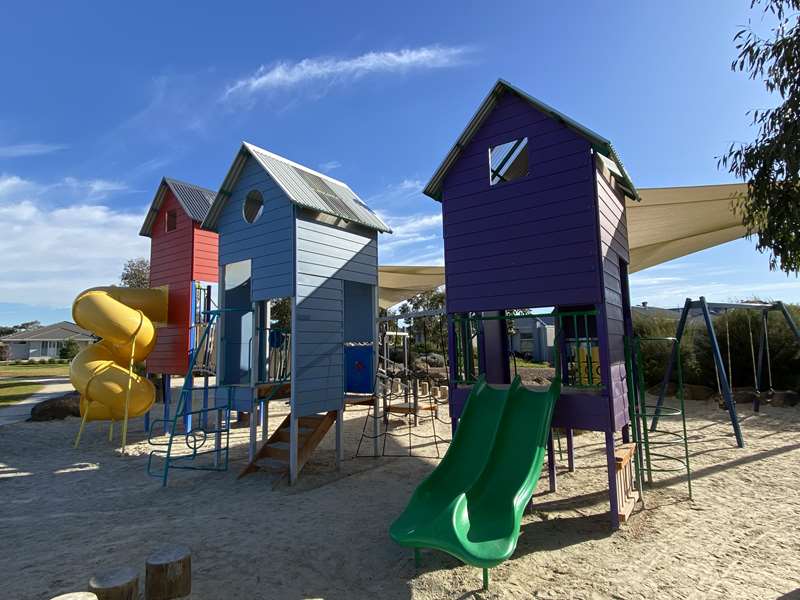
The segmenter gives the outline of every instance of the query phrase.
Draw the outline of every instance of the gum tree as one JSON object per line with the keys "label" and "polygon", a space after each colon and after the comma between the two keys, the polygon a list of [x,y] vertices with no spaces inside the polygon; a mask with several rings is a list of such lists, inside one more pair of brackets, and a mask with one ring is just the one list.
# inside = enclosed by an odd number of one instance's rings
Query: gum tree
{"label": "gum tree", "polygon": [[765,87],[780,103],[773,108],[754,110],[749,113],[758,133],[752,142],[732,145],[719,163],[748,184],[748,193],[736,200],[736,209],[750,237],[756,237],[759,251],[770,253],[770,268],[796,274],[800,269],[800,0],[751,0],[751,9],[760,9],[760,24],[771,23],[765,35],[757,33],[751,21],[735,35],[737,55],[731,66],[733,71],[746,73],[750,79],[763,81]]}

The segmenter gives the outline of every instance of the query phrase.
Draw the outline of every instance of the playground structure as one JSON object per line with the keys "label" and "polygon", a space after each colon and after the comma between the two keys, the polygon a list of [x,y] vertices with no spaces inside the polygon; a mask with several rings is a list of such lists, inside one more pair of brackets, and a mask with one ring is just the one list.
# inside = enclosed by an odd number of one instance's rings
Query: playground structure
{"label": "playground structure", "polygon": [[[166,286],[169,294],[169,317],[159,330],[155,346],[147,361],[148,374],[159,376],[165,413],[161,422],[166,429],[171,418],[171,377],[203,376],[205,385],[215,372],[215,335],[203,336],[205,329],[209,327],[209,312],[214,306],[217,293],[218,268],[217,263],[218,240],[216,234],[200,229],[200,224],[207,214],[215,195],[213,191],[191,184],[164,177],[160,182],[139,233],[150,240],[150,287]],[[190,392],[184,399],[186,417],[185,428],[191,431],[192,396]],[[150,430],[149,413],[146,417],[145,429]],[[201,348],[199,343],[201,339],[206,340]],[[191,374],[188,366],[193,363]]]}
{"label": "playground structure", "polygon": [[417,488],[406,509],[392,524],[389,534],[397,543],[414,548],[415,562],[419,565],[419,548],[430,547],[445,551],[466,563],[483,568],[483,588],[488,589],[488,569],[498,565],[512,555],[516,547],[522,515],[537,485],[544,458],[553,410],[560,391],[560,380],[557,375],[546,392],[535,392],[523,388],[518,377],[505,389],[492,389],[481,376],[474,384],[466,401],[454,439],[445,457],[436,468]]}
{"label": "playground structure", "polygon": [[[615,462],[616,432],[626,443],[630,441],[624,338],[632,332],[627,270],[629,259],[624,199],[639,197],[609,141],[509,84],[498,81],[426,187],[425,193],[442,203],[450,349],[451,414],[456,425],[469,392],[481,373],[491,385],[511,383],[508,343],[508,320],[521,317],[513,311],[552,307],[556,321],[557,359],[564,383],[552,418],[552,426],[565,429],[571,466],[573,428],[604,432],[605,436],[612,527],[620,526]],[[552,435],[547,456],[551,490],[557,485]]]}
{"label": "playground structure", "polygon": [[[345,184],[251,144],[243,143],[201,227],[219,234],[220,301],[215,406],[255,415],[259,408],[260,419],[250,418],[249,462],[242,476],[262,468],[287,476],[292,484],[318,443],[335,423],[338,462],[341,458],[341,426],[346,388],[345,371],[374,373],[377,306],[377,233],[391,231]],[[287,399],[292,412],[268,439],[269,402]],[[291,318],[280,328],[270,316],[278,302],[288,302]],[[352,380],[356,391],[371,393],[372,377],[366,377],[367,382]],[[360,369],[346,369],[346,360],[360,363]],[[274,357],[277,352],[282,356],[277,369]],[[258,448],[259,423],[262,443]],[[171,462],[166,456],[165,473]]]}
{"label": "playground structure", "polygon": [[82,419],[75,443],[77,448],[86,422],[101,420],[110,421],[109,438],[113,436],[113,425],[117,420],[123,422],[122,439],[123,452],[126,445],[129,418],[147,414],[154,402],[156,393],[152,382],[134,372],[134,364],[147,358],[156,344],[156,323],[166,323],[168,310],[168,298],[166,289],[152,289],[101,287],[83,291],[74,301],[72,309],[73,318],[78,325],[92,331],[102,339],[78,353],[70,364],[70,380],[81,396],[80,409]]}
{"label": "playground structure", "polygon": [[[377,234],[391,230],[346,184],[244,142],[218,192],[163,178],[140,233],[151,238],[151,290],[96,289],[81,293],[74,306],[75,321],[105,338],[76,357],[71,375],[82,396],[82,422],[101,419],[123,422],[123,448],[129,416],[148,415],[156,394],[151,383],[133,372],[133,362],[147,358],[148,373],[161,376],[165,409],[162,429],[146,421],[152,437],[156,430],[168,433],[168,441],[150,455],[147,471],[166,482],[170,468],[227,470],[232,412],[249,415],[248,462],[239,477],[264,469],[293,483],[321,440],[335,426],[337,465],[342,457],[342,418],[349,402],[370,405],[361,440],[373,439],[373,456],[384,455],[391,414],[405,417],[411,453],[412,423],[432,417],[438,458],[438,408],[448,403],[454,441],[441,463],[421,485],[390,532],[404,546],[438,548],[482,569],[488,586],[488,569],[509,558],[516,546],[522,512],[531,499],[547,452],[550,491],[557,489],[554,427],[566,435],[568,468],[574,471],[573,430],[584,429],[604,434],[611,526],[616,529],[642,498],[643,481],[659,470],[685,470],[691,498],[691,478],[683,401],[680,344],[689,309],[701,308],[708,328],[721,389],[740,447],[743,442],[720,348],[711,323],[710,309],[746,308],[763,311],[755,390],[761,389],[763,363],[771,377],[766,314],[780,310],[800,341],[797,327],[783,304],[724,304],[687,301],[675,338],[634,339],[627,278],[631,261],[626,204],[640,197],[609,141],[507,83],[497,83],[424,191],[442,204],[447,293],[445,310],[379,317]],[[514,321],[546,318],[555,322],[553,365],[557,376],[545,389],[525,389],[509,342]],[[440,352],[446,347],[446,385],[409,364],[410,333],[398,329],[398,322],[445,314]],[[642,343],[671,343],[671,358],[656,406],[647,405],[641,362]],[[661,416],[681,416],[684,430],[666,442],[656,439]],[[268,436],[270,402],[288,402],[291,414]],[[657,463],[667,445],[682,446],[677,469],[660,469]],[[673,369],[677,369],[679,408],[663,402]],[[185,376],[174,414],[170,409],[170,377]],[[402,347],[401,358],[389,354],[396,342]],[[193,405],[199,391],[202,407]]]}
{"label": "playground structure", "polygon": [[[392,536],[402,544],[442,549],[468,564],[484,568],[484,587],[488,586],[488,569],[513,554],[519,532],[519,515],[532,496],[546,440],[550,489],[556,489],[556,468],[552,426],[566,430],[570,470],[574,467],[572,436],[575,427],[605,433],[611,525],[616,530],[638,496],[618,485],[634,486],[624,459],[631,455],[629,384],[625,339],[633,334],[628,281],[629,256],[625,199],[639,196],[609,141],[502,80],[495,85],[423,191],[442,205],[447,297],[450,403],[455,440],[440,467],[455,461],[464,438],[477,438],[476,446],[481,447],[481,433],[473,430],[470,406],[484,403],[485,383],[508,387],[508,406],[520,389],[517,376],[512,383],[509,344],[509,321],[523,317],[538,318],[532,309],[548,308],[555,319],[554,361],[557,376],[544,395],[552,403],[534,418],[524,419],[533,401],[514,422],[515,436],[500,426],[497,440],[484,445],[483,456],[505,455],[505,466],[499,469],[473,458],[477,470],[462,480],[434,476],[424,482],[392,529]],[[495,510],[482,510],[490,481],[505,468],[520,476],[504,480],[517,485],[498,486]],[[516,519],[511,520],[499,509],[513,499]],[[459,522],[454,531],[435,523]],[[431,534],[415,536],[416,527]],[[617,450],[617,433],[625,445]]]}

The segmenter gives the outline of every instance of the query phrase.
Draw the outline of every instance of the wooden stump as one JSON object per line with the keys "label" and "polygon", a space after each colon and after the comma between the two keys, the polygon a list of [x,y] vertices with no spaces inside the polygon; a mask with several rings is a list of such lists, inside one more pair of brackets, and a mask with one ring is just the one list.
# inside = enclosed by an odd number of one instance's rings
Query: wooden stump
{"label": "wooden stump", "polygon": [[88,589],[100,600],[138,600],[139,595],[138,580],[138,571],[129,567],[123,567],[102,572],[92,577],[89,581]]}
{"label": "wooden stump", "polygon": [[91,592],[71,592],[53,598],[50,600],[98,600],[97,595]]}
{"label": "wooden stump", "polygon": [[191,589],[191,552],[189,548],[182,546],[170,546],[159,549],[149,556],[146,562],[146,576],[145,593],[147,600],[172,600],[190,597]]}

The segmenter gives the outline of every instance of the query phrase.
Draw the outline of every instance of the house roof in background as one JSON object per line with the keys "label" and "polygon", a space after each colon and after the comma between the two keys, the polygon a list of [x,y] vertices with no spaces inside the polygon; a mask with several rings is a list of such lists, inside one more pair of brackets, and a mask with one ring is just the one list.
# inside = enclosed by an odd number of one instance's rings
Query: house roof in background
{"label": "house roof in background", "polygon": [[436,200],[441,201],[443,183],[447,174],[458,159],[463,150],[480,128],[491,113],[499,100],[505,93],[513,93],[553,119],[563,124],[588,140],[596,152],[615,164],[617,168],[619,182],[626,193],[638,201],[638,195],[632,181],[609,140],[520,89],[500,78],[481,104],[461,135],[446,156],[424,189],[425,194]]}
{"label": "house roof in background", "polygon": [[139,235],[150,237],[155,220],[164,200],[165,190],[170,189],[185,212],[192,220],[199,223],[204,220],[215,197],[215,192],[205,188],[165,177],[161,181],[141,229]]}
{"label": "house roof in background", "polygon": [[363,225],[380,232],[391,233],[389,226],[361,200],[347,184],[244,141],[203,223],[203,228],[215,230],[216,222],[248,158],[252,156],[277,184],[294,204]]}
{"label": "house roof in background", "polygon": [[64,341],[70,339],[77,341],[93,341],[95,338],[90,331],[84,329],[69,321],[62,321],[53,324],[19,332],[2,337],[0,341],[7,342],[52,341]]}

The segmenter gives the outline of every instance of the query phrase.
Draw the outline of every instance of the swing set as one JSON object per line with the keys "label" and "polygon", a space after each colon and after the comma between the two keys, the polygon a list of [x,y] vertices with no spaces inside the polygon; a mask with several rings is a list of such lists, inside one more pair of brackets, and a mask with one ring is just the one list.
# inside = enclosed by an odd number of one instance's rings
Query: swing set
{"label": "swing set", "polygon": [[[725,407],[729,414],[738,446],[743,449],[744,441],[732,392],[732,366],[730,332],[728,310],[746,309],[754,382],[753,411],[758,412],[760,408],[764,365],[766,365],[768,389],[766,398],[771,398],[774,392],[773,387],[768,328],[768,319],[770,312],[779,312],[785,319],[796,340],[800,343],[800,332],[790,313],[783,302],[768,303],[764,302],[716,303],[707,302],[703,296],[698,300],[686,299],[679,321],[675,337],[679,344],[683,336],[690,313],[694,309],[700,309],[710,341],[716,376],[718,392],[724,400]],[[677,360],[678,345],[673,347],[650,426],[650,431],[656,431],[673,368]],[[727,353],[727,370],[712,321],[711,311],[723,311]],[[752,320],[750,315],[753,310],[761,312],[761,327],[757,356],[755,349]]]}

